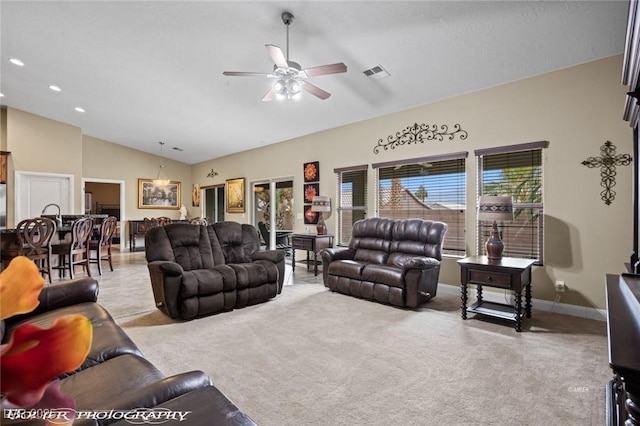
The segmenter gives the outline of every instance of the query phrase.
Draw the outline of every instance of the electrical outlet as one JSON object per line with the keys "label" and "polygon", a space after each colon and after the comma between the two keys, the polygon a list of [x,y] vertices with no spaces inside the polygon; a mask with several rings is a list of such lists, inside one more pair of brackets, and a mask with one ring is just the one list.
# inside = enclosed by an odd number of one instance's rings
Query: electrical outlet
{"label": "electrical outlet", "polygon": [[555,283],[556,292],[565,292],[566,290],[566,286],[565,281],[560,280],[556,280]]}

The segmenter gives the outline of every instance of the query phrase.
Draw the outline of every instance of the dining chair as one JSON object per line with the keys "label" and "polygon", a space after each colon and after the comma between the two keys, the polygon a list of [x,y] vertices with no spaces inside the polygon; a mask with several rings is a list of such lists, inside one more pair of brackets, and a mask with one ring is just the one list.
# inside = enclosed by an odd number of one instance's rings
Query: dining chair
{"label": "dining chair", "polygon": [[[112,253],[112,240],[116,232],[118,219],[112,215],[104,219],[100,226],[99,239],[90,239],[88,251],[89,255],[89,264],[97,263],[99,275],[102,275],[102,261],[108,261],[110,269],[113,272]],[[95,256],[91,255],[95,252]]]}
{"label": "dining chair", "polygon": [[190,224],[201,225],[207,226],[208,224],[207,218],[195,217],[189,220],[189,222]]}
{"label": "dining chair", "polygon": [[55,221],[51,219],[39,217],[22,220],[16,225],[16,233],[19,249],[17,254],[25,256],[34,261],[42,275],[47,274],[49,283],[52,283],[52,258],[51,241],[56,231],[57,226]]}
{"label": "dining chair", "polygon": [[[291,254],[292,247],[289,241],[289,237],[293,234],[291,232],[281,231],[276,231],[276,249],[280,249],[284,250],[287,255]],[[264,222],[260,221],[258,223],[258,229],[265,243],[266,248],[268,249],[270,244],[270,232],[267,226]]]}
{"label": "dining chair", "polygon": [[52,269],[58,269],[60,278],[64,277],[68,269],[70,279],[74,278],[75,269],[76,265],[82,265],[89,276],[91,276],[89,264],[89,241],[93,231],[93,219],[88,217],[75,219],[71,227],[71,241],[52,245],[52,254],[58,255],[58,265]]}

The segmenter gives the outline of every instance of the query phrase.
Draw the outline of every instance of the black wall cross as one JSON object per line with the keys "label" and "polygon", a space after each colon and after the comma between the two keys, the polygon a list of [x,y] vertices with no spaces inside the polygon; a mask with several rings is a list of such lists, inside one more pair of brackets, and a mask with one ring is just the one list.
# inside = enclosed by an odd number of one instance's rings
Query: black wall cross
{"label": "black wall cross", "polygon": [[612,189],[616,183],[615,179],[616,175],[616,166],[625,166],[631,164],[632,158],[629,154],[616,154],[616,146],[609,141],[600,147],[601,157],[589,157],[581,163],[590,168],[600,167],[601,183],[600,185],[605,188],[600,194],[602,199],[606,205],[610,205],[615,198],[616,192]]}

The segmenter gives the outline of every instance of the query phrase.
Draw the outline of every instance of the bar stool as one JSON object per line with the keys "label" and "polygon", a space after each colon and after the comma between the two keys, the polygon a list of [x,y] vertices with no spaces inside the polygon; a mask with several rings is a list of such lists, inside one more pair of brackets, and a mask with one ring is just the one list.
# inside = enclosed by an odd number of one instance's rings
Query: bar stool
{"label": "bar stool", "polygon": [[67,243],[55,244],[51,246],[52,253],[59,256],[58,266],[52,268],[58,269],[60,278],[64,276],[64,272],[68,269],[70,278],[73,279],[76,265],[82,265],[90,277],[91,275],[89,264],[89,241],[93,231],[93,219],[86,217],[74,221],[71,228],[71,242]]}
{"label": "bar stool", "polygon": [[19,249],[19,255],[25,256],[34,261],[42,275],[47,274],[49,283],[52,283],[52,259],[51,240],[56,231],[56,223],[52,219],[39,217],[41,218],[35,218],[22,220],[17,224],[16,233]]}
{"label": "bar stool", "polygon": [[[99,239],[89,241],[89,263],[97,263],[99,275],[102,275],[102,261],[105,260],[109,261],[110,270],[113,271],[112,257],[111,253],[112,245],[112,240],[117,227],[117,218],[113,216],[109,216],[101,223]],[[95,257],[92,257],[93,252],[95,252]]]}

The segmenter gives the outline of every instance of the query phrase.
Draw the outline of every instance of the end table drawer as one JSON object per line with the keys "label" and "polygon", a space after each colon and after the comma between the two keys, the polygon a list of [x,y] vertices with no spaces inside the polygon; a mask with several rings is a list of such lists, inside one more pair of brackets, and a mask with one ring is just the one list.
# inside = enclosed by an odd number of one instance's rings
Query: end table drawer
{"label": "end table drawer", "polygon": [[509,274],[489,271],[479,270],[475,270],[471,269],[469,272],[469,282],[471,283],[484,284],[489,285],[494,287],[511,288],[511,275]]}
{"label": "end table drawer", "polygon": [[311,251],[313,250],[314,242],[312,239],[303,238],[294,236],[292,238],[292,248],[297,249]]}

